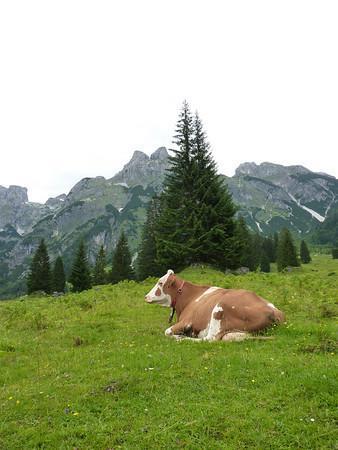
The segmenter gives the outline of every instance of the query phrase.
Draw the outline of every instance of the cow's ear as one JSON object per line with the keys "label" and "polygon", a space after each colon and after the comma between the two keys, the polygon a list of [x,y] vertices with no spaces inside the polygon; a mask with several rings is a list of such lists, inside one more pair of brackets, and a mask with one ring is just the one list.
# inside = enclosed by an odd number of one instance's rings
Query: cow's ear
{"label": "cow's ear", "polygon": [[170,269],[167,271],[167,274],[173,275],[174,273],[174,271]]}

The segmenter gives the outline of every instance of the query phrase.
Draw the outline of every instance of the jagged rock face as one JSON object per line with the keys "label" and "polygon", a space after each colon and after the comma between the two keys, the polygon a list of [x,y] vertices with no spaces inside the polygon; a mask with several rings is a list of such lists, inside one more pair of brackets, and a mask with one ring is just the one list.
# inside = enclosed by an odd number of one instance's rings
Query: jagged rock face
{"label": "jagged rock face", "polygon": [[62,194],[54,198],[50,198],[46,201],[45,205],[49,207],[52,210],[56,210],[63,207],[64,205],[64,203],[67,197],[66,194]]}
{"label": "jagged rock face", "polygon": [[123,183],[131,187],[138,185],[145,187],[152,186],[155,190],[159,190],[163,182],[165,170],[168,168],[168,153],[166,147],[160,147],[149,157],[144,153],[139,151],[135,151],[131,160],[126,164],[122,170],[111,179],[112,182],[117,183]]}
{"label": "jagged rock face", "polygon": [[27,190],[25,187],[15,186],[10,186],[7,188],[0,186],[0,229],[3,229],[7,225],[11,225],[21,235],[31,231],[34,224],[41,218],[48,213],[49,209],[48,207],[37,203],[28,202]]}
{"label": "jagged rock face", "polygon": [[[335,178],[325,174],[312,172],[302,166],[285,166],[269,163],[263,163],[259,165],[252,163],[244,163],[239,166],[233,179],[240,183],[250,185],[249,191],[252,197],[250,205],[238,197],[238,203],[246,208],[245,216],[249,213],[252,218],[251,222],[256,223],[257,228],[267,232],[269,227],[275,229],[274,225],[283,224],[300,233],[308,233],[315,227],[317,222],[323,222],[331,208],[337,203],[338,195],[338,184]],[[283,192],[282,199],[276,190],[273,194],[271,189],[276,189],[278,186]],[[266,184],[266,188],[261,189],[260,184],[263,179]],[[266,193],[266,200],[258,196],[260,190],[262,194]],[[236,191],[233,199],[237,201]],[[230,189],[234,188],[230,180]],[[274,204],[270,204],[272,199]]]}
{"label": "jagged rock face", "polygon": [[[138,150],[120,172],[110,179],[99,176],[80,180],[71,190],[68,195],[63,194],[57,197],[48,199],[45,205],[28,202],[27,189],[13,186],[7,189],[0,186],[0,297],[21,292],[25,289],[25,276],[31,257],[41,238],[45,238],[52,261],[59,254],[63,256],[66,268],[69,270],[80,239],[84,239],[88,248],[90,262],[94,263],[100,245],[104,245],[109,258],[118,239],[121,228],[125,229],[132,252],[136,252],[146,214],[147,205],[152,196],[161,189],[166,170],[169,166],[167,148],[161,147],[149,156]],[[316,174],[301,166],[285,167],[277,164],[265,163],[258,165],[254,163],[244,163],[239,166],[234,177],[224,179],[241,214],[253,231],[269,234],[286,226],[298,233],[308,233],[320,224],[338,203],[338,183],[336,179],[325,174]]]}
{"label": "jagged rock face", "polygon": [[0,186],[0,228],[4,228],[8,224],[15,224],[19,219],[20,214],[22,209],[28,201],[27,189],[22,187],[16,186],[11,186],[7,188]]}
{"label": "jagged rock face", "polygon": [[298,165],[294,166],[284,166],[267,162],[264,162],[258,165],[253,162],[247,162],[239,165],[235,172],[235,176],[240,176],[247,175],[272,181],[274,178],[274,180],[286,177],[295,173],[303,174],[306,173],[311,173],[310,171],[302,166]]}
{"label": "jagged rock face", "polygon": [[13,205],[18,206],[25,203],[26,202],[28,202],[27,189],[23,187],[12,185],[7,188],[0,186],[0,201],[4,201],[11,202]]}

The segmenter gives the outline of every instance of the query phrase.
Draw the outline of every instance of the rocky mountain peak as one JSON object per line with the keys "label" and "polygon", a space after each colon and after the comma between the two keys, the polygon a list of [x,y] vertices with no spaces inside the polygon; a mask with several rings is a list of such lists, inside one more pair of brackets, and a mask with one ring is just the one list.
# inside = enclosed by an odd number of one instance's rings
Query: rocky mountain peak
{"label": "rocky mountain peak", "polygon": [[[108,181],[103,177],[83,178],[71,190],[67,196],[64,194],[48,200],[45,205],[28,202],[27,189],[18,186],[0,187],[0,265],[5,287],[0,286],[0,298],[11,291],[17,293],[18,272],[24,274],[27,269],[27,258],[31,255],[43,236],[50,245],[52,258],[61,253],[64,257],[66,265],[70,267],[74,250],[74,244],[79,237],[85,237],[92,263],[102,243],[111,252],[115,246],[117,238],[122,228],[128,231],[132,250],[136,252],[148,202],[155,192],[161,192],[166,172],[169,166],[168,153],[166,147],[160,147],[149,156],[141,151],[135,151],[130,160],[119,173]],[[312,232],[321,222],[325,223],[331,212],[336,210],[338,202],[338,182],[334,177],[312,172],[301,166],[284,166],[267,162],[261,163],[247,162],[239,166],[234,177],[225,177],[224,181],[227,185],[235,203],[239,206],[239,213],[246,221],[251,230],[268,235],[286,226],[301,236]]]}
{"label": "rocky mountain peak", "polygon": [[167,150],[166,147],[159,147],[155,152],[151,154],[150,159],[153,160],[162,160],[162,161],[167,159],[169,155]]}
{"label": "rocky mountain peak", "polygon": [[65,195],[67,194],[62,194],[54,198],[50,197],[46,202],[45,205],[52,209],[53,210],[63,206],[67,196]]}
{"label": "rocky mountain peak", "polygon": [[149,156],[143,152],[138,150],[135,150],[131,159],[128,164],[141,164],[146,162],[149,160]]}
{"label": "rocky mountain peak", "polygon": [[46,206],[28,201],[27,188],[14,185],[12,185],[7,188],[0,186],[0,229],[5,229],[6,225],[11,225],[20,236],[31,231],[34,224],[42,218],[43,216],[48,214],[49,210],[48,206]]}
{"label": "rocky mountain peak", "polygon": [[253,162],[245,162],[247,163],[240,164],[236,170],[235,175],[240,176],[247,175],[259,178],[278,177],[282,176],[284,177],[288,175],[303,174],[310,173],[310,171],[304,167],[300,165],[289,166],[285,166],[278,164],[268,162],[264,162],[260,164],[257,164]]}
{"label": "rocky mountain peak", "polygon": [[252,175],[256,173],[258,167],[256,163],[252,162],[246,162],[239,165],[235,172],[235,176],[248,175]]}
{"label": "rocky mountain peak", "polygon": [[130,161],[125,165],[121,171],[114,176],[111,180],[114,183],[123,183],[131,187],[133,186],[140,185],[144,187],[151,186],[156,189],[162,185],[165,171],[168,165],[168,153],[166,147],[160,147],[149,157],[148,155],[140,151],[135,151]]}
{"label": "rocky mountain peak", "polygon": [[0,200],[6,201],[12,204],[19,205],[28,202],[27,188],[19,186],[13,185],[12,185],[7,188],[0,186]]}

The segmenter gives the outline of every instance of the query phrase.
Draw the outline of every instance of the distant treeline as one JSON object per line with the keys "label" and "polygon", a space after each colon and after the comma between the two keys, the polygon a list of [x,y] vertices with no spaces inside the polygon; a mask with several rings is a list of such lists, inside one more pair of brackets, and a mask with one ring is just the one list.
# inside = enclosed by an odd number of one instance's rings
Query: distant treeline
{"label": "distant treeline", "polygon": [[[83,240],[80,243],[72,265],[71,273],[68,279],[68,289],[77,292],[89,289],[94,285],[113,284],[123,280],[142,280],[150,276],[158,276],[164,273],[156,271],[154,255],[154,248],[145,249],[144,244],[150,241],[144,241],[134,268],[131,263],[131,257],[126,236],[122,233],[113,255],[111,267],[107,266],[105,249],[102,245],[96,257],[95,267],[90,267],[86,254],[86,250]],[[302,263],[309,263],[311,259],[309,250],[305,242],[301,241],[299,256],[289,230],[285,229],[271,237],[263,237],[257,234],[250,233],[243,219],[241,217],[236,224],[236,234],[241,240],[242,252],[238,264],[235,268],[246,268],[252,271],[270,272],[270,263],[277,263],[278,270],[282,271],[290,267],[298,267]],[[27,290],[28,294],[38,291],[43,291],[48,294],[55,292],[61,293],[66,291],[67,285],[67,279],[64,268],[62,257],[58,256],[53,264],[51,265],[45,241],[41,240],[40,244],[34,255],[30,268],[27,284]],[[144,236],[147,230],[147,226],[144,226]],[[338,253],[333,257],[338,257]]]}
{"label": "distant treeline", "polygon": [[107,270],[106,255],[104,247],[101,247],[96,257],[96,261],[94,267],[90,267],[87,257],[87,252],[84,242],[80,241],[76,255],[74,257],[70,275],[67,280],[62,257],[58,256],[53,264],[51,264],[46,245],[44,240],[41,240],[40,244],[33,257],[27,281],[27,293],[30,294],[37,291],[43,291],[48,294],[55,292],[62,293],[68,289],[74,292],[78,292],[89,289],[94,285],[113,283],[117,283],[122,280],[129,279],[135,279],[135,275],[134,270],[131,265],[131,257],[126,237],[123,231],[113,254],[113,260],[111,268]]}

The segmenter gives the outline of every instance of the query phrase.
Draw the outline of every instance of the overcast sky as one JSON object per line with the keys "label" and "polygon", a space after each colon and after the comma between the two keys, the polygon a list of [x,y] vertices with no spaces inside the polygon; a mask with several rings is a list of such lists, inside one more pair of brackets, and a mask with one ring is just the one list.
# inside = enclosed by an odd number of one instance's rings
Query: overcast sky
{"label": "overcast sky", "polygon": [[269,161],[288,165],[301,164],[312,170],[338,175],[338,0],[298,1],[155,0],[85,1],[62,0],[24,1],[0,1],[0,186],[16,185],[27,186],[30,200],[44,202],[49,197],[68,192],[75,183],[85,176],[113,176],[130,158],[135,149],[150,154],[160,146],[170,146],[179,110],[184,99],[188,100],[193,110],[197,109],[204,123],[220,172],[231,176],[239,164],[246,161]]}

